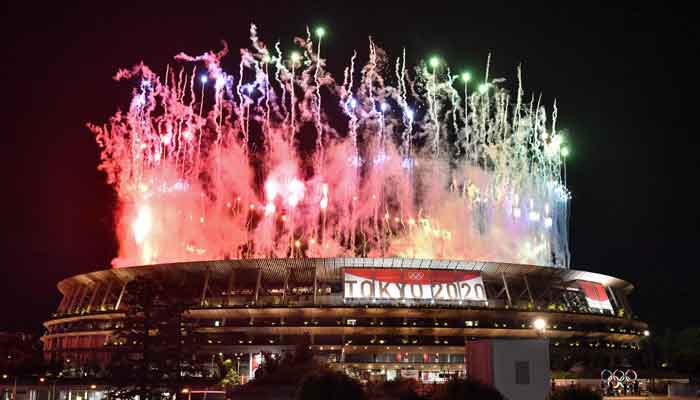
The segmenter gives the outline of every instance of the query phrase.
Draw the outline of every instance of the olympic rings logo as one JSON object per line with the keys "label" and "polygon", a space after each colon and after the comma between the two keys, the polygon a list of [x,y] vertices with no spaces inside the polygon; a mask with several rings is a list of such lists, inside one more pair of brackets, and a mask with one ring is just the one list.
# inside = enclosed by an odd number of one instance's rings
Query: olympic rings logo
{"label": "olympic rings logo", "polygon": [[601,381],[602,381],[610,385],[615,389],[621,388],[624,384],[633,383],[637,380],[638,376],[635,370],[629,369],[625,371],[618,369],[611,371],[607,369],[601,371]]}
{"label": "olympic rings logo", "polygon": [[422,272],[412,272],[408,274],[408,278],[411,280],[419,280],[423,279],[424,275],[424,273]]}

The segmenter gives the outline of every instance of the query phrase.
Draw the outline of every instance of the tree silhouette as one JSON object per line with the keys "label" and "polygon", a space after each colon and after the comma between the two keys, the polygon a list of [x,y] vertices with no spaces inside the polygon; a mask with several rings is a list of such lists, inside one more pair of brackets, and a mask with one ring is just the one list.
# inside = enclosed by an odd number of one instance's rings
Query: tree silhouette
{"label": "tree silhouette", "polygon": [[186,382],[202,375],[202,367],[196,363],[197,340],[193,325],[182,316],[188,305],[172,294],[178,292],[155,280],[141,278],[128,283],[128,294],[125,317],[113,334],[109,345],[113,347],[112,358],[107,368],[107,375],[115,389],[110,393],[110,397],[119,399],[132,398],[137,394],[142,399],[149,400],[167,397],[166,393],[178,393]]}

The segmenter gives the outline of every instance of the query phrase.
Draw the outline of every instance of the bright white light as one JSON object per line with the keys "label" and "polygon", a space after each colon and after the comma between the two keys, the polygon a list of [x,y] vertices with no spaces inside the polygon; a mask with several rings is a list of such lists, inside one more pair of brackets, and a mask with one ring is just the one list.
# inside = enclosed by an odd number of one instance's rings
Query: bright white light
{"label": "bright white light", "polygon": [[357,103],[356,99],[352,98],[349,101],[349,106],[354,109],[357,105]]}
{"label": "bright white light", "polygon": [[143,93],[134,97],[133,102],[134,105],[138,107],[141,107],[145,105],[146,101],[146,99]]}
{"label": "bright white light", "polygon": [[275,197],[279,191],[277,182],[273,180],[269,179],[265,184],[265,188],[266,196],[268,201],[272,201]]}
{"label": "bright white light", "polygon": [[550,217],[546,217],[544,220],[544,224],[546,228],[550,228],[552,226],[553,222],[552,218]]}
{"label": "bright white light", "polygon": [[529,220],[534,222],[539,220],[540,216],[540,215],[538,212],[534,211],[530,211],[529,214]]}
{"label": "bright white light", "polygon": [[349,157],[348,160],[351,164],[353,166],[357,167],[362,165],[363,163],[363,162],[362,158],[358,156],[353,156],[355,157]]}
{"label": "bright white light", "polygon": [[134,236],[134,240],[138,243],[142,243],[145,239],[150,231],[152,227],[152,214],[150,208],[146,205],[140,205],[136,218],[132,225],[132,229]]}
{"label": "bright white light", "polygon": [[644,336],[646,337],[650,336],[650,331],[648,330],[644,330],[643,333]]}
{"label": "bright white light", "polygon": [[380,152],[375,157],[373,161],[374,161],[374,164],[382,164],[391,158],[384,152]]}
{"label": "bright white light", "polygon": [[219,90],[225,85],[226,79],[226,78],[220,75],[221,76],[218,76],[216,80],[215,87],[218,91]]}
{"label": "bright white light", "polygon": [[322,198],[320,202],[320,207],[323,211],[327,208],[328,204],[328,186],[325,182],[322,186]]}
{"label": "bright white light", "polygon": [[414,118],[414,113],[412,109],[406,108],[405,113],[407,118],[411,120],[415,119]]}
{"label": "bright white light", "polygon": [[208,77],[206,75],[202,75],[200,78],[200,80],[202,84],[206,84],[208,80]]}
{"label": "bright white light", "polygon": [[552,146],[553,146],[557,149],[559,149],[562,143],[562,137],[559,135],[554,135],[552,138]]}
{"label": "bright white light", "polygon": [[382,111],[385,112],[389,110],[390,109],[390,105],[388,103],[384,102],[382,102],[380,106]]}
{"label": "bright white light", "polygon": [[287,186],[288,196],[288,202],[290,206],[295,207],[304,196],[304,186],[302,182],[295,178],[291,180]]}
{"label": "bright white light", "polygon": [[267,203],[265,207],[265,211],[264,214],[265,216],[269,216],[275,213],[276,209],[275,205],[272,203]]}
{"label": "bright white light", "polygon": [[546,327],[546,321],[540,318],[538,318],[533,321],[533,328],[539,331],[543,331]]}

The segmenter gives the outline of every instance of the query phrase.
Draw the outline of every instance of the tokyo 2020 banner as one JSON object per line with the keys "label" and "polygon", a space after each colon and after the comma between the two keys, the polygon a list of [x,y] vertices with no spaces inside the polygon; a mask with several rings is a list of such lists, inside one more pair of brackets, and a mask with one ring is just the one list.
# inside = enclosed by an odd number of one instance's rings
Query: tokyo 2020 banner
{"label": "tokyo 2020 banner", "polygon": [[344,297],[350,299],[411,300],[460,301],[486,301],[487,299],[482,278],[479,272],[466,271],[427,270],[421,269],[388,269],[366,268],[344,268]]}

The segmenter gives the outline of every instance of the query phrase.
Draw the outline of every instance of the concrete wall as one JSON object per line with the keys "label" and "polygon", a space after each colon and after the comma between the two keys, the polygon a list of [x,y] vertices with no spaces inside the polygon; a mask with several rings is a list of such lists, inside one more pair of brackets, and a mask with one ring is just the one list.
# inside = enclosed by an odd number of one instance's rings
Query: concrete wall
{"label": "concrete wall", "polygon": [[[546,339],[500,340],[492,340],[493,380],[494,386],[505,396],[510,400],[544,400],[550,392],[550,376],[549,343]],[[519,369],[519,373],[515,371]]]}

